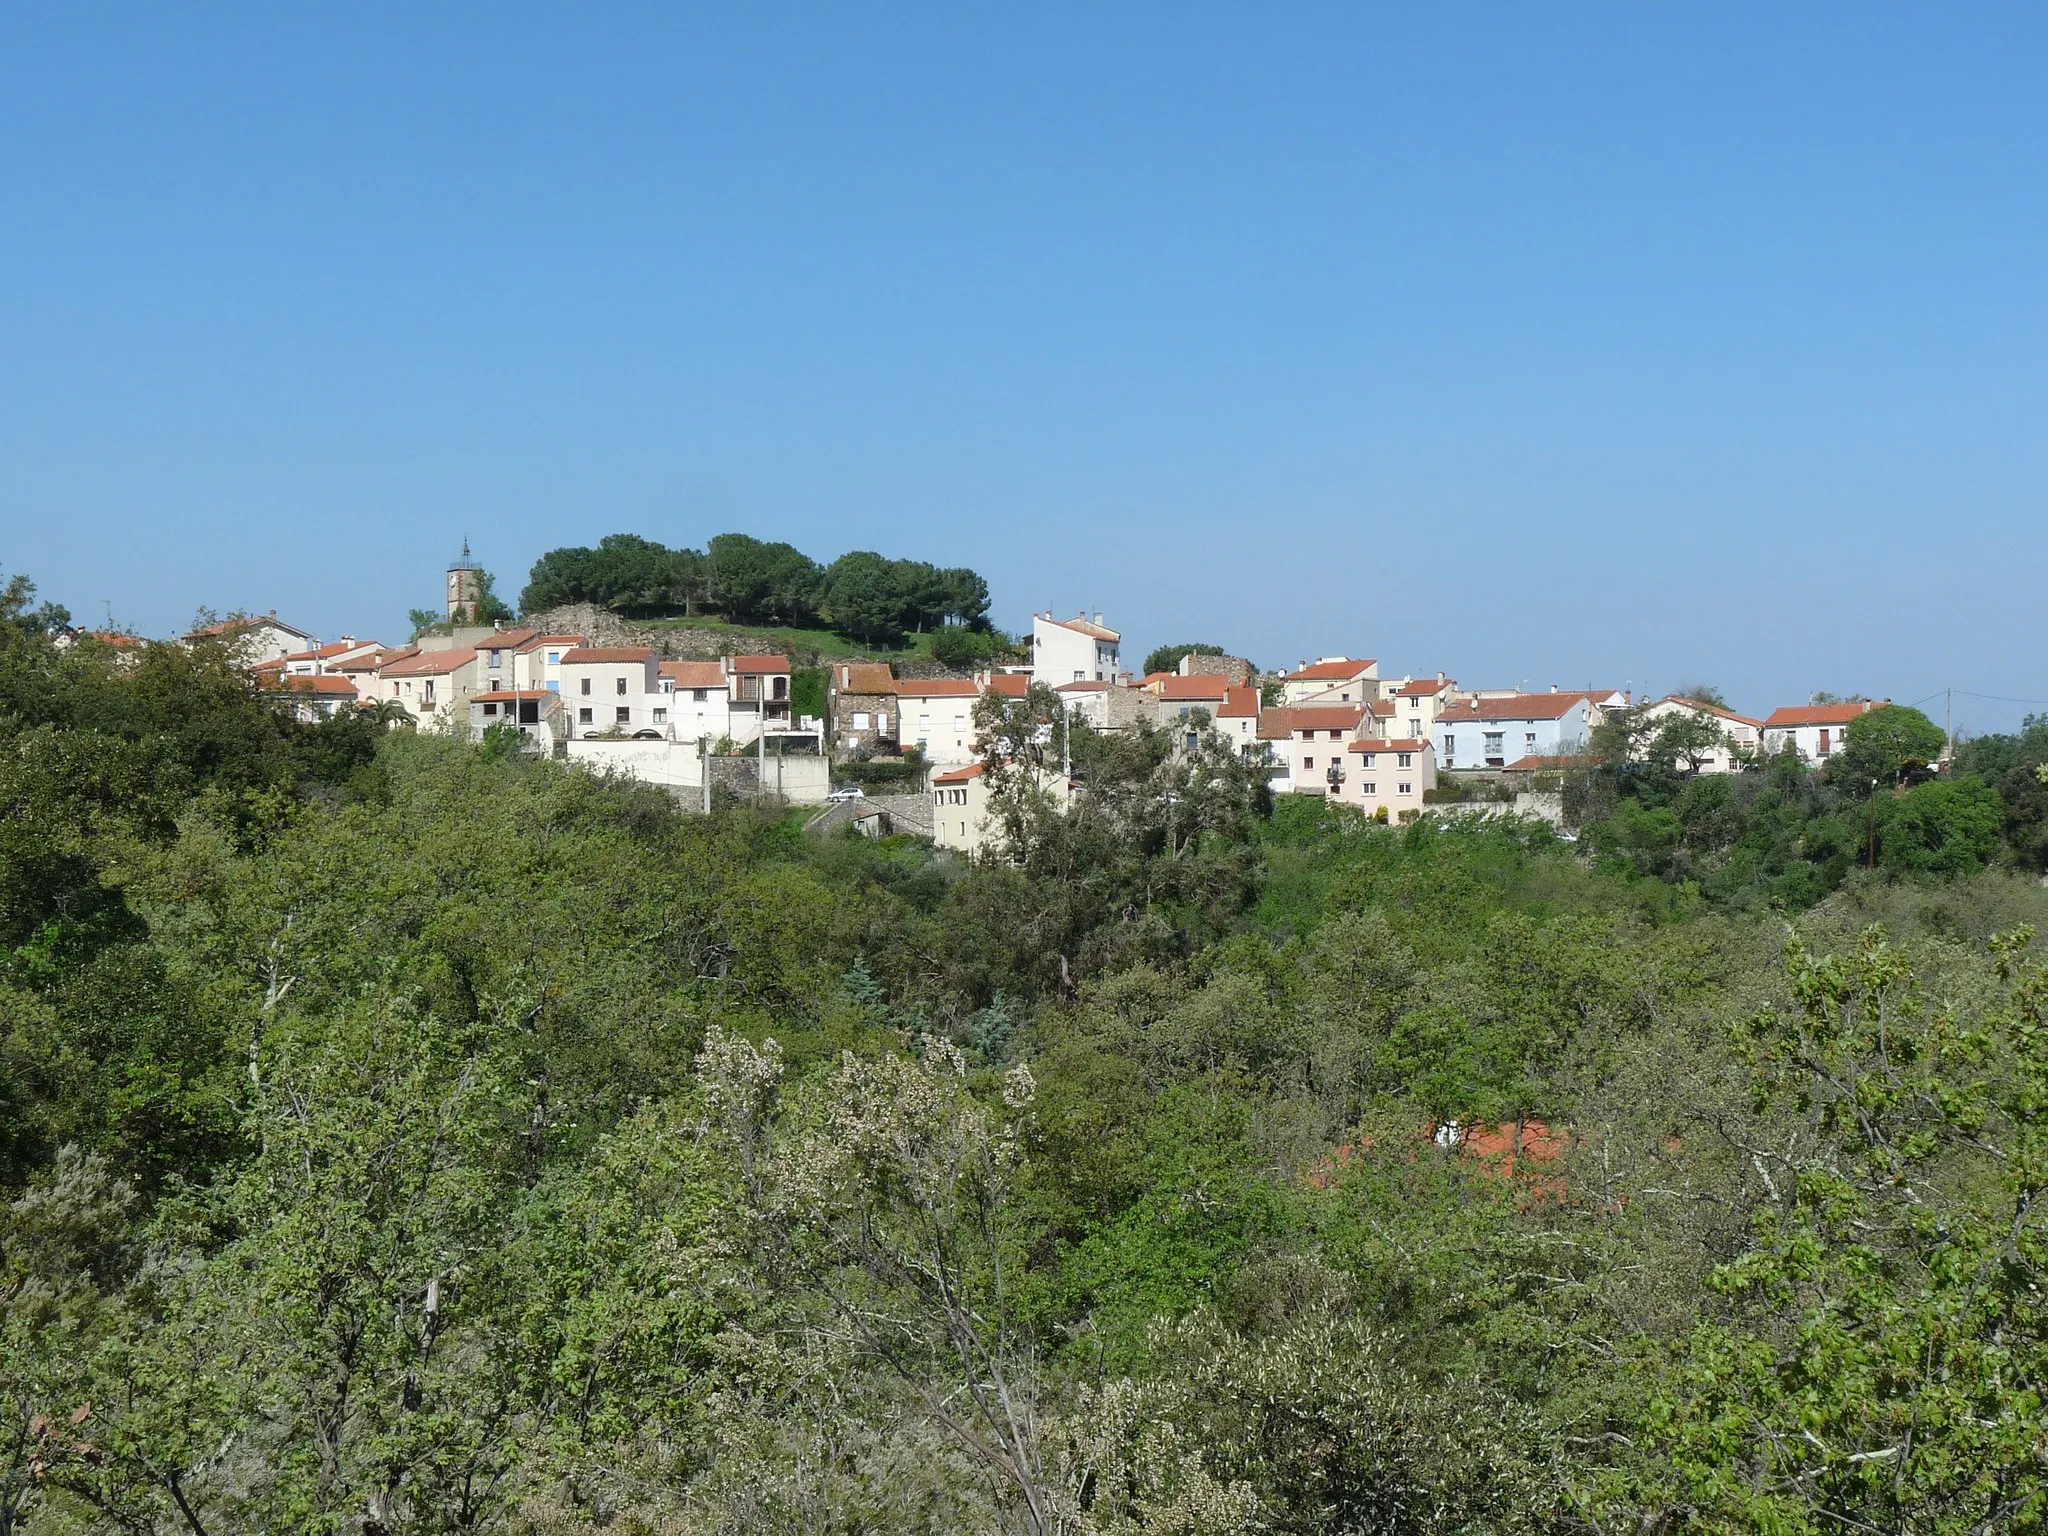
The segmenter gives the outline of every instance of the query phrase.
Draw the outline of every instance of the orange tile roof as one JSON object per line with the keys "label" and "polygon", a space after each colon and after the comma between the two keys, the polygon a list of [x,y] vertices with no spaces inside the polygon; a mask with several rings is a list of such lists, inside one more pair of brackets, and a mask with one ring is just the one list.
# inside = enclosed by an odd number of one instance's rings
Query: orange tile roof
{"label": "orange tile roof", "polygon": [[730,686],[721,662],[715,661],[695,661],[674,660],[660,662],[657,675],[671,680],[677,688],[713,688],[724,689]]}
{"label": "orange tile roof", "polygon": [[145,643],[137,636],[116,631],[88,631],[88,638],[111,647],[120,648],[137,648]]}
{"label": "orange tile roof", "polygon": [[516,652],[541,638],[540,632],[532,629],[498,631],[491,635],[480,638],[478,649],[508,649]]}
{"label": "orange tile roof", "polygon": [[495,702],[507,702],[531,700],[559,699],[559,695],[547,690],[506,690],[502,689],[471,695],[470,703]]}
{"label": "orange tile roof", "polygon": [[1112,686],[1109,682],[1081,680],[1057,686],[1055,691],[1061,693],[1071,693],[1105,691]]}
{"label": "orange tile roof", "polygon": [[587,637],[571,634],[537,634],[517,648],[520,652],[549,644],[563,644],[573,646],[581,646]]}
{"label": "orange tile roof", "polygon": [[373,671],[418,653],[415,647],[401,647],[388,649],[381,648],[361,656],[349,658],[334,664],[332,670],[339,674]]}
{"label": "orange tile roof", "polygon": [[1451,680],[1411,680],[1396,691],[1396,696],[1405,697],[1415,697],[1432,695],[1453,686]]}
{"label": "orange tile roof", "polygon": [[1031,679],[1025,674],[1004,673],[992,675],[989,680],[988,691],[1007,698],[1021,698],[1027,695]]}
{"label": "orange tile roof", "polygon": [[418,652],[381,669],[381,677],[396,677],[439,676],[455,671],[476,661],[476,651],[466,646],[444,650]]}
{"label": "orange tile roof", "polygon": [[313,638],[310,634],[278,619],[274,612],[263,615],[246,615],[222,620],[189,633],[182,638],[189,640],[230,635],[264,625],[272,626],[284,632],[309,640]]}
{"label": "orange tile roof", "polygon": [[731,669],[734,673],[754,675],[788,673],[791,669],[789,658],[784,655],[768,655],[764,656],[736,656],[731,659]]}
{"label": "orange tile roof", "polygon": [[1229,689],[1222,706],[1217,712],[1219,718],[1256,718],[1260,712],[1260,690],[1254,685],[1235,685]]}
{"label": "orange tile roof", "polygon": [[837,690],[842,693],[879,695],[893,692],[894,675],[891,667],[884,663],[841,663],[834,668],[833,681]]}
{"label": "orange tile roof", "polygon": [[560,660],[562,665],[587,664],[618,664],[643,663],[654,658],[655,650],[645,647],[579,647],[564,653]]}
{"label": "orange tile roof", "polygon": [[1524,772],[1557,771],[1585,764],[1590,759],[1568,755],[1534,754],[1519,758],[1500,771],[1507,772]]}
{"label": "orange tile roof", "polygon": [[924,698],[978,698],[982,690],[972,679],[932,678],[928,679],[899,679],[894,682],[893,691],[901,697]]}
{"label": "orange tile roof", "polygon": [[1348,658],[1312,664],[1286,676],[1286,681],[1339,681],[1357,678],[1377,664],[1373,659],[1352,659]]}
{"label": "orange tile roof", "polygon": [[1233,685],[1228,678],[1221,675],[1198,675],[1186,676],[1170,675],[1159,684],[1159,696],[1164,700],[1172,701],[1187,700],[1226,699]]}
{"label": "orange tile roof", "polygon": [[1842,704],[1826,705],[1792,706],[1777,709],[1763,723],[1766,728],[1793,728],[1803,726],[1846,724],[1878,706],[1870,700]]}
{"label": "orange tile roof", "polygon": [[1439,717],[1439,724],[1517,720],[1560,719],[1589,697],[1579,692],[1568,693],[1520,694],[1505,698],[1474,699],[1447,706]]}
{"label": "orange tile roof", "polygon": [[1292,708],[1276,707],[1261,710],[1258,718],[1257,737],[1262,740],[1289,740],[1293,733],[1293,717],[1295,712]]}
{"label": "orange tile roof", "polygon": [[1392,739],[1373,738],[1354,741],[1349,744],[1347,751],[1368,754],[1383,752],[1421,752],[1431,750],[1431,743],[1425,740],[1396,738]]}
{"label": "orange tile roof", "polygon": [[987,771],[987,763],[976,762],[934,777],[931,781],[934,785],[960,783],[980,777]]}

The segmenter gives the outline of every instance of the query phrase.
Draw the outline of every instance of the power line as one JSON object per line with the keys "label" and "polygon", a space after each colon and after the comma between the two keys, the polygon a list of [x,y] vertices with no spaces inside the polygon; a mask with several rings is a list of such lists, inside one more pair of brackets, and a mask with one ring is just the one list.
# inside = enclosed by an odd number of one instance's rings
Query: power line
{"label": "power line", "polygon": [[1982,694],[1958,688],[1953,692],[1967,697],[2000,702],[2048,706],[2048,699],[2014,697]]}

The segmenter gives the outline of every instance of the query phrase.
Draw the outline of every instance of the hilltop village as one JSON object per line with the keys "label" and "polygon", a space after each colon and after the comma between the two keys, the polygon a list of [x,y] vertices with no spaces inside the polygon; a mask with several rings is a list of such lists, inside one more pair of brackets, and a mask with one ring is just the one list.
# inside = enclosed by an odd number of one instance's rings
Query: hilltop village
{"label": "hilltop village", "polygon": [[[1882,702],[1822,700],[1746,716],[1705,695],[1637,701],[1627,689],[1550,687],[1540,691],[1467,685],[1443,672],[1386,674],[1374,657],[1331,653],[1271,672],[1211,647],[1188,648],[1171,667],[1138,673],[1126,665],[1122,635],[1102,614],[1037,612],[1014,654],[962,669],[931,661],[842,660],[803,669],[775,650],[677,658],[664,643],[623,643],[616,620],[585,609],[609,635],[505,618],[476,622],[489,603],[488,579],[466,554],[447,569],[445,616],[399,647],[347,634],[327,642],[271,613],[219,619],[181,638],[228,646],[264,689],[307,721],[362,707],[427,733],[517,733],[524,748],[668,788],[686,803],[708,805],[715,790],[830,808],[818,825],[849,822],[870,835],[906,830],[972,856],[996,838],[987,777],[991,720],[1032,707],[1041,742],[1055,718],[1099,732],[1167,731],[1184,752],[1220,744],[1262,773],[1272,794],[1320,797],[1385,823],[1503,808],[1560,821],[1559,781],[1609,721],[1628,710],[1640,733],[1676,732],[1692,774],[1734,774],[1786,753],[1818,766],[1842,750],[1847,725]],[[1042,789],[1063,803],[1087,787],[1065,762],[1041,772]],[[105,632],[92,638],[120,647],[140,644],[133,636]]]}

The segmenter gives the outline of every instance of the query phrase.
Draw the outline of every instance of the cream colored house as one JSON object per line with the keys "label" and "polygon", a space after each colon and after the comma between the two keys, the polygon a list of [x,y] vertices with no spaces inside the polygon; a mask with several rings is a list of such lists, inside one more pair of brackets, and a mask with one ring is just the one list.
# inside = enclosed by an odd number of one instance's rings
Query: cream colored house
{"label": "cream colored house", "polygon": [[187,645],[210,640],[228,644],[241,664],[252,667],[279,661],[318,647],[317,637],[279,620],[273,610],[265,615],[237,615],[193,631],[182,638]]}
{"label": "cream colored house", "polygon": [[[1000,850],[1004,838],[1001,826],[992,815],[987,765],[977,761],[932,777],[930,788],[934,844],[972,858]],[[1059,773],[1047,771],[1038,773],[1036,783],[1062,810],[1072,803],[1072,783]]]}
{"label": "cream colored house", "polygon": [[469,719],[468,700],[483,689],[479,687],[478,656],[472,648],[458,647],[444,650],[415,652],[380,667],[377,674],[379,697],[400,703],[421,730],[446,731],[466,726]]}
{"label": "cream colored house", "polygon": [[1253,755],[1259,750],[1260,690],[1255,684],[1232,685],[1222,706],[1215,714],[1214,729],[1239,748],[1241,755]]}
{"label": "cream colored house", "polygon": [[1351,705],[1371,702],[1379,696],[1377,660],[1342,657],[1324,657],[1313,663],[1306,663],[1282,679],[1283,703],[1288,706],[1303,704],[1328,705]]}
{"label": "cream colored house", "polygon": [[1286,769],[1285,786],[1276,779],[1273,789],[1310,794],[1329,794],[1342,780],[1349,743],[1368,737],[1369,710],[1364,705],[1292,707],[1286,711],[1286,739],[1278,744]]}
{"label": "cream colored house", "polygon": [[731,712],[731,678],[721,661],[664,661],[657,666],[661,698],[650,701],[650,717],[659,709],[664,718],[649,723],[666,726],[669,739],[685,742],[734,736]]}
{"label": "cream colored house", "polygon": [[585,637],[569,634],[534,634],[512,651],[509,684],[514,690],[562,692],[560,664],[563,656],[585,644]]}
{"label": "cream colored house", "polygon": [[1675,715],[1687,715],[1712,721],[1722,732],[1721,745],[1698,761],[1696,771],[1705,774],[1738,772],[1745,759],[1753,760],[1762,748],[1763,722],[1720,707],[1673,695],[1660,700],[1645,711],[1646,718],[1655,725]]}
{"label": "cream colored house", "polygon": [[1441,709],[1462,697],[1455,681],[1440,673],[1433,679],[1407,679],[1386,689],[1384,697],[1395,706],[1389,733],[1414,738],[1431,736]]}
{"label": "cream colored house", "polygon": [[336,673],[343,664],[375,654],[385,649],[376,641],[357,641],[354,637],[345,636],[340,640],[330,644],[293,653],[282,658],[282,674],[287,677],[315,676]]}
{"label": "cream colored house", "polygon": [[1104,625],[1102,613],[1096,613],[1091,621],[1084,613],[1069,620],[1055,620],[1050,612],[1034,614],[1031,681],[1056,689],[1064,684],[1077,681],[1114,681],[1119,673],[1120,633]]}
{"label": "cream colored house", "polygon": [[1341,780],[1331,792],[1331,799],[1355,807],[1371,818],[1383,811],[1390,822],[1411,822],[1422,811],[1425,793],[1437,786],[1434,746],[1428,738],[1359,739],[1348,744],[1340,768]]}
{"label": "cream colored house", "polygon": [[1784,707],[1774,711],[1762,724],[1763,746],[1768,754],[1775,756],[1789,745],[1795,748],[1802,759],[1815,764],[1823,763],[1843,748],[1849,723],[1880,705],[1867,699],[1837,704]]}
{"label": "cream colored house", "polygon": [[983,691],[981,685],[966,678],[897,679],[899,745],[904,749],[917,745],[928,763],[944,768],[958,767],[974,761],[974,708]]}

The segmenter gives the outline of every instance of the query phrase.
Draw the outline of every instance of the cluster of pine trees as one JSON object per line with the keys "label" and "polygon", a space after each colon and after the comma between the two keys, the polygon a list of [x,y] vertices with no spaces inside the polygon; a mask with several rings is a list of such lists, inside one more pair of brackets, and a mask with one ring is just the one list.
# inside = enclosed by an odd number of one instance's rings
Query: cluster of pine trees
{"label": "cluster of pine trees", "polygon": [[[367,714],[296,724],[210,648],[56,649],[15,586],[0,628],[0,1531],[252,1533],[997,1531],[1202,1536],[1231,1532],[2031,1531],[2048,1520],[2048,980],[2033,930],[2048,903],[2006,846],[1975,872],[1855,867],[1812,905],[1756,903],[1511,820],[1388,828],[1304,799],[1277,806],[1225,742],[1047,734],[1048,698],[983,702],[1012,858],[967,866],[917,840],[808,836],[797,818],[737,805],[687,815],[660,792],[525,755],[509,739],[420,738]],[[1090,792],[1064,812],[1034,788],[1051,753],[1071,755]]]}
{"label": "cluster of pine trees", "polygon": [[859,641],[885,643],[952,624],[985,631],[990,597],[986,581],[975,572],[855,550],[823,566],[787,543],[762,541],[741,533],[713,536],[703,550],[667,547],[636,535],[610,534],[596,548],[564,547],[547,552],[535,563],[520,601],[521,612],[532,615],[565,603],[589,602],[633,617],[712,610],[735,622],[814,627],[822,622]]}

